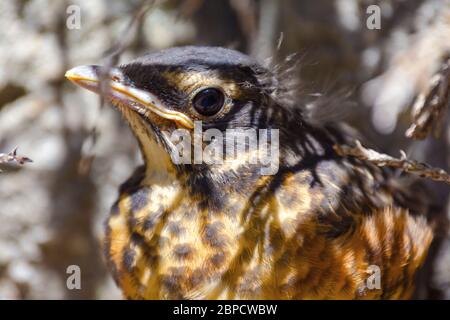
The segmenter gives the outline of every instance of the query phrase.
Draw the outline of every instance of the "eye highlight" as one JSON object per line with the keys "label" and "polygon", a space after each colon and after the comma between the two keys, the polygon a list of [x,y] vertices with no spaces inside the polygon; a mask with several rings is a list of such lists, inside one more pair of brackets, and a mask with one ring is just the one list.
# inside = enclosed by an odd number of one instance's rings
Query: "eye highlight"
{"label": "eye highlight", "polygon": [[225,98],[223,92],[218,89],[214,88],[208,88],[202,90],[195,95],[192,101],[193,106],[196,111],[201,115],[206,116],[211,116],[217,114],[222,108],[224,104]]}

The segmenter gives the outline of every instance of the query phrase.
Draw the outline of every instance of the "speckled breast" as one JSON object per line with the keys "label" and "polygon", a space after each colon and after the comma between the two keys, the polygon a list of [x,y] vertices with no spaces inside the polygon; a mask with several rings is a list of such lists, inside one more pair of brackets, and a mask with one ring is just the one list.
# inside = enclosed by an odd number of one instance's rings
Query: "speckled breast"
{"label": "speckled breast", "polygon": [[[257,178],[244,188],[231,184],[229,188],[221,190],[223,196],[221,205],[212,207],[200,196],[183,187],[175,180],[146,181],[141,168],[120,190],[120,198],[113,207],[106,224],[105,255],[117,283],[123,291],[125,297],[135,299],[308,299],[405,298],[412,293],[414,272],[422,262],[431,239],[431,233],[423,219],[410,217],[407,210],[390,205],[371,208],[372,212],[344,212],[341,206],[345,201],[337,198],[345,183],[345,173],[334,171],[335,176],[319,175],[323,183],[317,184],[309,171],[286,174],[274,184],[274,177]],[[369,290],[366,285],[369,267],[374,264],[380,266],[383,277],[381,290]]]}

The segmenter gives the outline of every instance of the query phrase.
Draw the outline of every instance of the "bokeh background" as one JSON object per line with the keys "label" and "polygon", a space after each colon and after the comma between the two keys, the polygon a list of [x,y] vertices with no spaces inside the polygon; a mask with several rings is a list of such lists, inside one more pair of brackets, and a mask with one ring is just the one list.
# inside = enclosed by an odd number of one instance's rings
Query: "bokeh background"
{"label": "bokeh background", "polygon": [[[405,131],[411,123],[411,107],[415,99],[424,93],[448,55],[450,47],[450,2],[446,0],[218,0],[149,1],[94,0],[88,1],[18,0],[0,2],[0,153],[6,153],[18,145],[19,153],[34,160],[21,167],[7,162],[0,166],[0,299],[113,299],[121,297],[103,263],[99,243],[102,233],[102,224],[117,194],[117,188],[140,162],[137,146],[127,126],[112,108],[102,107],[97,96],[70,84],[64,77],[65,70],[77,65],[125,62],[145,52],[180,45],[193,44],[226,46],[246,52],[262,60],[283,61],[289,54],[296,53],[300,62],[301,92],[305,97],[330,96],[324,101],[335,106],[321,115],[346,121],[355,126],[366,136],[369,145],[394,156],[404,149],[411,157],[445,169],[449,168],[450,136],[446,113],[440,115],[442,128],[440,136],[417,141],[405,138]],[[443,183],[427,182],[437,209],[433,214],[441,227],[434,242],[427,262],[418,280],[417,298],[450,299],[450,235],[447,228],[449,187]],[[381,30],[369,30],[366,26],[368,6],[376,4],[381,8]],[[66,267],[77,264],[81,269],[81,290],[68,290]],[[70,4],[80,8],[80,29],[69,29],[66,23]]]}

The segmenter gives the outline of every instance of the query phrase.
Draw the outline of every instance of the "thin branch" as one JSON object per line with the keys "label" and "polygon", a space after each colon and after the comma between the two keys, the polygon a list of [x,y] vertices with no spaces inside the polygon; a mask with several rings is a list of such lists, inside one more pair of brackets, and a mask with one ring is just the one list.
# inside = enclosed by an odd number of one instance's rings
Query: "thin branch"
{"label": "thin branch", "polygon": [[144,18],[146,14],[158,1],[156,0],[143,0],[137,7],[133,13],[132,16],[127,25],[121,34],[108,50],[104,53],[104,57],[107,61],[107,67],[111,67],[117,63],[119,59],[121,54],[129,47],[131,43],[134,39],[136,34],[136,29],[139,24]]}
{"label": "thin branch", "polygon": [[413,122],[406,132],[406,136],[409,138],[418,139],[423,139],[427,137],[434,127],[434,136],[439,136],[446,113],[450,102],[450,88],[449,84],[450,76],[450,60],[447,55],[438,73],[433,76],[426,90],[418,95],[412,109]]}
{"label": "thin branch", "polygon": [[[103,67],[99,75],[100,83],[99,109],[102,110],[105,104],[105,97],[108,93],[110,80],[108,76],[113,66],[117,64],[122,54],[131,44],[137,35],[138,29],[145,18],[147,12],[157,4],[165,2],[162,0],[142,0],[133,13],[125,28],[108,50],[105,51],[102,56],[103,62]],[[94,158],[93,151],[99,134],[97,131],[98,123],[98,117],[94,125],[86,139],[92,139],[92,143],[88,151],[85,152],[90,155],[85,155],[84,153],[79,165],[79,173],[83,175],[87,174],[91,167]]]}
{"label": "thin branch", "polygon": [[[16,163],[20,165],[23,165],[28,162],[33,162],[31,159],[25,156],[21,156],[17,155],[17,151],[18,147],[15,147],[13,150],[6,154],[4,153],[0,153],[0,164],[8,163],[12,163],[12,162]],[[1,170],[0,170],[1,173],[3,171]]]}
{"label": "thin branch", "polygon": [[275,56],[275,49],[274,43],[276,40],[278,23],[281,1],[265,0],[261,0],[259,7],[259,22],[257,29],[256,36],[250,46],[250,51],[253,57],[260,59],[262,61],[267,58]]}
{"label": "thin branch", "polygon": [[104,103],[104,97],[108,90],[109,80],[108,75],[112,67],[118,63],[121,55],[130,45],[134,39],[137,33],[137,28],[142,20],[143,20],[147,12],[156,4],[157,0],[143,0],[134,12],[126,27],[116,41],[103,55],[104,63],[104,67],[100,75],[100,87],[101,91],[100,100],[100,106],[103,107]]}
{"label": "thin branch", "polygon": [[353,147],[345,145],[335,145],[334,150],[341,156],[348,156],[356,158],[360,160],[367,161],[379,167],[389,167],[401,169],[402,171],[413,174],[436,181],[441,181],[450,184],[450,175],[442,169],[438,168],[434,168],[424,163],[408,159],[405,153],[400,150],[401,158],[395,158],[385,154],[379,153],[376,151],[363,147],[357,139]]}

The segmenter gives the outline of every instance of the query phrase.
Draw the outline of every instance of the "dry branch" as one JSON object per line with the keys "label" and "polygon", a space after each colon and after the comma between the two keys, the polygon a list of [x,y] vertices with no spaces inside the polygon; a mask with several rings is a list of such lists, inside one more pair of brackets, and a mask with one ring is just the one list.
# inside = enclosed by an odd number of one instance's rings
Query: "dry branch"
{"label": "dry branch", "polygon": [[[164,0],[142,0],[133,13],[127,25],[115,42],[103,53],[103,59],[104,61],[102,70],[99,76],[100,78],[100,89],[101,93],[99,99],[100,110],[103,109],[105,102],[105,96],[107,95],[109,88],[109,76],[110,71],[119,61],[121,55],[131,44],[135,38],[141,22],[145,19],[146,13],[158,3],[164,2]],[[82,175],[86,175],[89,171],[96,155],[91,154],[87,155],[84,153],[79,165],[79,173]],[[93,153],[94,148],[99,134],[97,131],[97,118],[96,123],[85,140],[92,139],[93,142],[90,147],[89,153]]]}
{"label": "dry branch", "polygon": [[[4,153],[0,153],[0,164],[6,163],[10,163],[12,162],[22,165],[28,162],[32,162],[33,161],[29,158],[24,156],[19,156],[17,155],[17,151],[18,147],[15,147],[13,150],[6,154]],[[2,172],[1,169],[0,172]]]}
{"label": "dry branch", "polygon": [[450,88],[449,84],[450,76],[450,60],[447,56],[438,73],[433,76],[427,89],[418,95],[412,109],[413,122],[406,132],[407,138],[424,139],[429,135],[433,128],[435,128],[434,132],[435,136],[439,136],[448,106],[450,102]]}
{"label": "dry branch", "polygon": [[379,153],[377,151],[363,147],[357,139],[355,142],[355,146],[339,145],[334,146],[335,151],[341,156],[348,156],[372,163],[373,164],[380,167],[388,167],[397,168],[405,172],[413,174],[436,181],[441,181],[450,184],[450,175],[442,169],[438,168],[434,168],[424,163],[408,159],[405,153],[400,150],[401,158],[395,158],[385,154]]}

